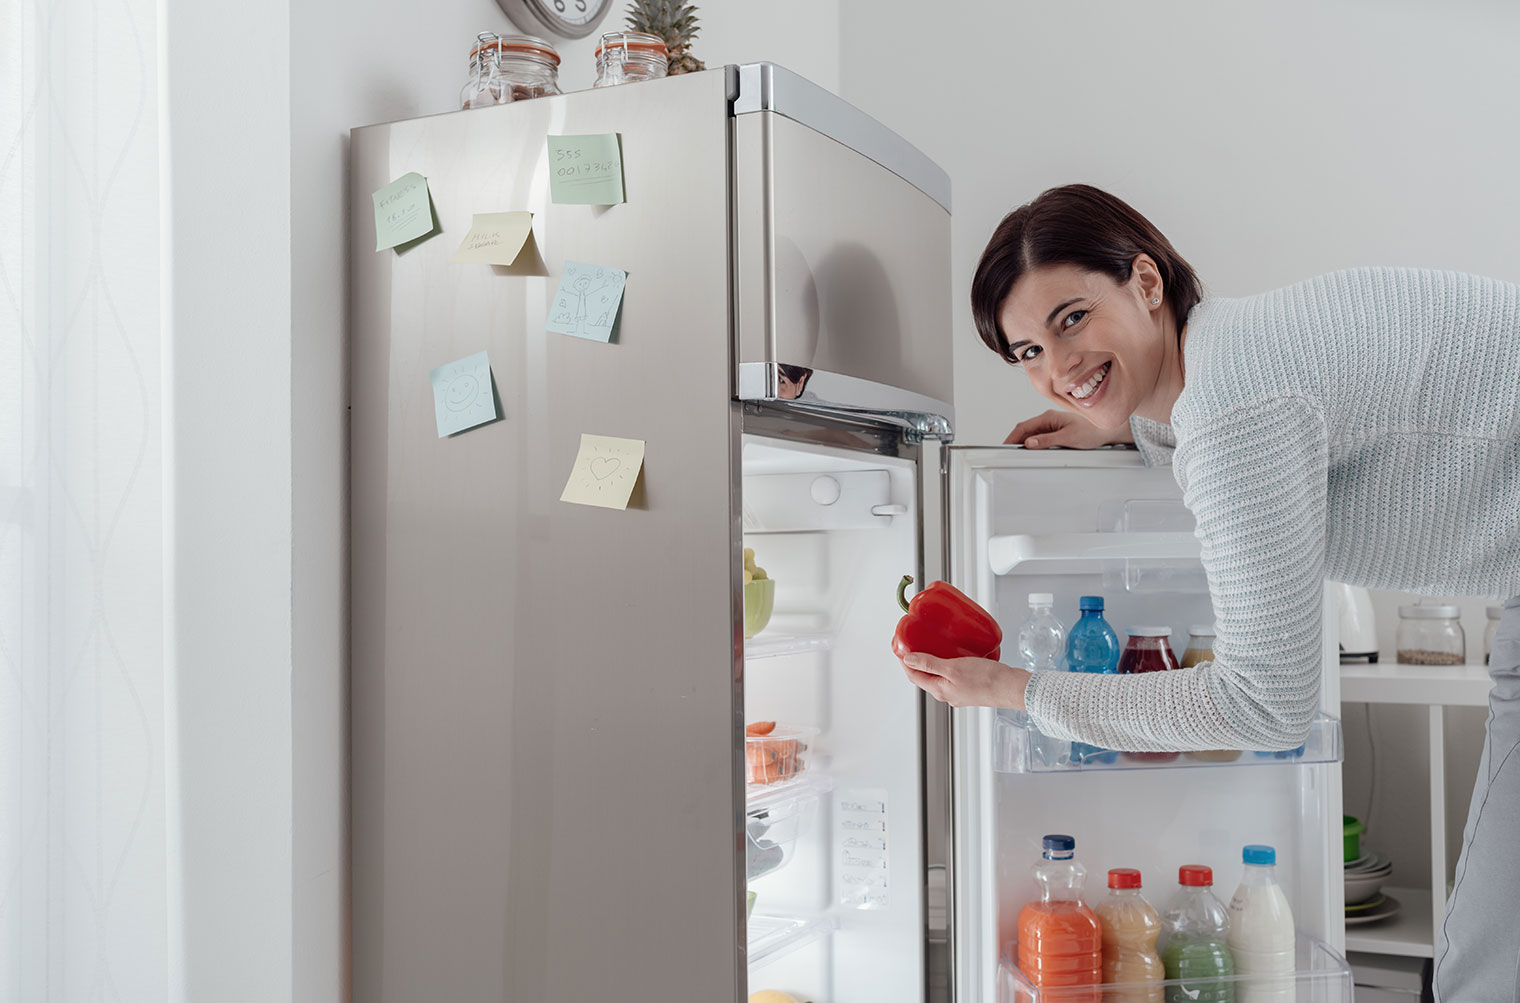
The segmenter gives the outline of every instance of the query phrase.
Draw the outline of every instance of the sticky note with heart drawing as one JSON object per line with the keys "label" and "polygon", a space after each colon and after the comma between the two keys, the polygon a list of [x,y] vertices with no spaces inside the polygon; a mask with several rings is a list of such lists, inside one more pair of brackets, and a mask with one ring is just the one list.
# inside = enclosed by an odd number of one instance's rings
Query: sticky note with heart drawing
{"label": "sticky note with heart drawing", "polygon": [[578,453],[560,500],[569,503],[619,509],[626,509],[641,469],[645,450],[645,441],[587,434],[583,433]]}

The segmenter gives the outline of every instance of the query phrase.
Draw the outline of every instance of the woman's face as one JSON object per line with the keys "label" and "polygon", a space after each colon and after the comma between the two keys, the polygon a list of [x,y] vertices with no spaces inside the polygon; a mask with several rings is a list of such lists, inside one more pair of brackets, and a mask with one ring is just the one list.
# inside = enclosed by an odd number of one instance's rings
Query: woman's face
{"label": "woman's face", "polygon": [[[1165,362],[1164,300],[1159,274],[1149,256],[1140,255],[1127,283],[1119,285],[1106,275],[1065,264],[1033,269],[1020,278],[1003,302],[999,318],[1017,365],[1024,370],[1037,392],[1103,428],[1120,428],[1155,393]],[[1152,296],[1163,302],[1152,306]]]}

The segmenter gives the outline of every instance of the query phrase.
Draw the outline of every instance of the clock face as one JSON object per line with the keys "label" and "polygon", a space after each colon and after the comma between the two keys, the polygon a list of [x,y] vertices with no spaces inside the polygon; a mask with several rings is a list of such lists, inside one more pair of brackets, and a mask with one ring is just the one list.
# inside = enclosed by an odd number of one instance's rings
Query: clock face
{"label": "clock face", "polygon": [[579,38],[590,34],[608,13],[613,0],[498,0],[498,4],[522,31],[540,30],[561,38]]}

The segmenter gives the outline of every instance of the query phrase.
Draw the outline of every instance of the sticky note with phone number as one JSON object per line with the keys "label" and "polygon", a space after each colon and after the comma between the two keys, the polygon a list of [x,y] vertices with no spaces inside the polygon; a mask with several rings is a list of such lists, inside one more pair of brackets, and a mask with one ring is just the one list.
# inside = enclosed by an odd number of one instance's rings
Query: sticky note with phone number
{"label": "sticky note with phone number", "polygon": [[623,176],[618,133],[548,137],[547,142],[552,203],[560,204],[611,205],[624,203]]}

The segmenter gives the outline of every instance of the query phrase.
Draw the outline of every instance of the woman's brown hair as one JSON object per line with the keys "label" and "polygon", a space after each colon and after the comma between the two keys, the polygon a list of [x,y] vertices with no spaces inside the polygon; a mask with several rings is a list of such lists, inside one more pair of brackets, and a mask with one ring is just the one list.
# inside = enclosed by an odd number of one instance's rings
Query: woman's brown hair
{"label": "woman's brown hair", "polygon": [[993,233],[975,270],[971,291],[973,317],[982,341],[1006,360],[1011,361],[1009,343],[999,321],[1000,308],[1017,281],[1024,273],[1044,266],[1067,264],[1107,275],[1117,283],[1129,282],[1135,257],[1142,252],[1154,259],[1163,281],[1165,299],[1179,330],[1203,293],[1196,273],[1152,223],[1119,198],[1089,185],[1075,184],[1050,189],[1006,215]]}

